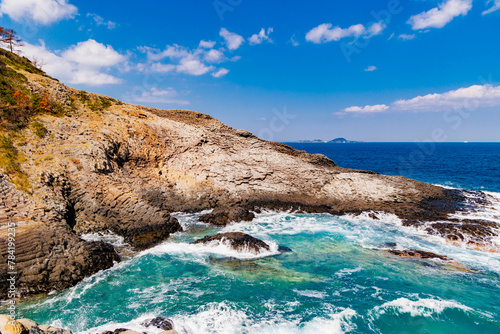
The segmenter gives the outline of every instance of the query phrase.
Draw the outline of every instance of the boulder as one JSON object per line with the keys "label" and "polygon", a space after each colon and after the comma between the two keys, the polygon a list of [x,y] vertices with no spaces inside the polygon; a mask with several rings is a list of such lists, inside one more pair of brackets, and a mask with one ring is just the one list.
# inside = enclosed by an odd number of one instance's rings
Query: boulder
{"label": "boulder", "polygon": [[39,328],[39,324],[32,320],[24,318],[25,319],[19,319],[18,322],[22,324],[26,327],[29,332],[29,334],[45,334],[45,332]]}
{"label": "boulder", "polygon": [[264,250],[269,252],[270,246],[263,241],[241,232],[229,232],[227,233],[220,233],[215,235],[209,236],[205,236],[204,238],[194,241],[193,244],[207,244],[216,241],[223,242],[228,244],[234,249],[240,251],[247,250],[247,249],[258,253]]}
{"label": "boulder", "polygon": [[39,329],[43,331],[46,334],[72,334],[72,332],[70,330],[58,328],[47,325],[39,325]]}
{"label": "boulder", "polygon": [[254,214],[245,208],[238,206],[232,206],[228,207],[217,207],[210,213],[203,215],[198,219],[203,222],[208,223],[219,226],[224,226],[231,222],[251,221],[255,218]]}
{"label": "boulder", "polygon": [[28,329],[21,323],[17,321],[6,315],[0,315],[0,333],[5,334],[29,334]]}

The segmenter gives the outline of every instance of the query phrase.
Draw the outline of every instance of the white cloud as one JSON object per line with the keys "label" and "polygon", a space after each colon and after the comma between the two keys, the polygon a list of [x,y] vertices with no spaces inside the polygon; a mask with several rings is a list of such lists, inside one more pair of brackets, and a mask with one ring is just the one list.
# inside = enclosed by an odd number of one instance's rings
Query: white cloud
{"label": "white cloud", "polygon": [[293,35],[290,40],[290,42],[294,47],[299,46],[299,42],[295,40],[295,35]]}
{"label": "white cloud", "polygon": [[213,77],[218,78],[224,76],[228,73],[229,73],[229,70],[224,68],[221,68],[221,69],[213,73],[212,74]]}
{"label": "white cloud", "polygon": [[377,105],[367,105],[363,107],[355,106],[349,107],[342,110],[342,112],[347,113],[376,113],[385,111],[389,109],[389,106],[388,106],[384,104],[381,104]]}
{"label": "white cloud", "polygon": [[174,89],[170,87],[166,89],[158,89],[153,87],[150,91],[144,91],[141,95],[135,96],[126,96],[130,101],[142,103],[167,103],[185,105],[190,104],[190,102],[186,100],[176,99],[178,92]]}
{"label": "white cloud", "polygon": [[[142,64],[137,70],[147,71],[149,70],[158,73],[174,72],[187,74],[197,76],[210,73],[215,77],[221,77],[230,71],[226,69],[218,69],[211,64],[218,64],[229,61],[236,61],[241,58],[237,56],[229,58],[223,53],[228,50],[225,48],[213,49],[216,42],[201,40],[196,49],[190,49],[176,44],[167,46],[164,51],[147,47],[138,47],[139,52],[147,53],[148,64]],[[166,58],[168,58],[169,63],[161,62]]]}
{"label": "white cloud", "polygon": [[235,50],[239,48],[244,41],[244,38],[238,34],[229,32],[226,28],[221,28],[219,34],[219,35],[225,39],[226,45],[229,50]]}
{"label": "white cloud", "polygon": [[368,67],[364,69],[364,71],[371,72],[375,71],[376,69],[377,71],[377,67],[375,66],[368,66]]}
{"label": "white cloud", "polygon": [[373,24],[368,28],[368,33],[372,36],[381,34],[386,27],[382,22],[378,22]]}
{"label": "white cloud", "polygon": [[476,85],[447,92],[440,94],[435,93],[422,96],[418,96],[414,98],[406,100],[403,99],[396,101],[392,104],[393,108],[400,110],[419,111],[440,111],[468,107],[472,105],[472,104],[478,107],[488,107],[500,105],[500,86],[495,86],[488,84],[483,85]]}
{"label": "white cloud", "polygon": [[489,83],[484,85],[474,85],[469,87],[461,88],[443,93],[437,93],[419,96],[409,99],[401,99],[394,102],[388,106],[384,104],[376,105],[369,105],[362,107],[355,106],[343,109],[337,115],[344,115],[347,113],[370,113],[388,111],[434,112],[459,109],[465,108],[470,109],[500,106],[500,86],[494,86]]}
{"label": "white cloud", "polygon": [[107,27],[110,30],[115,29],[117,25],[116,23],[111,21],[107,21],[99,15],[91,13],[87,13],[87,17],[91,17],[95,22],[97,26],[103,25]]}
{"label": "white cloud", "polygon": [[115,51],[112,46],[99,43],[92,39],[90,39],[84,42],[79,42],[76,46],[72,46],[67,50],[63,52],[62,57],[70,61],[83,65],[99,68],[113,66],[125,61],[126,57]]}
{"label": "white cloud", "polygon": [[360,24],[353,25],[347,28],[341,28],[337,26],[332,28],[332,23],[325,23],[318,26],[309,31],[306,35],[306,40],[317,44],[330,42],[333,41],[338,41],[343,38],[349,37],[353,37],[357,38],[363,36],[369,38],[375,35],[381,34],[386,27],[385,23],[379,22],[370,25],[367,29],[364,25]]}
{"label": "white cloud", "polygon": [[214,63],[218,63],[224,60],[225,58],[224,54],[220,50],[212,49],[211,49],[204,55],[204,59],[208,62]]}
{"label": "white cloud", "polygon": [[75,84],[81,84],[93,86],[97,86],[113,84],[118,84],[122,82],[122,80],[108,74],[99,72],[98,70],[92,69],[76,69],[71,74],[70,83]]}
{"label": "white cloud", "polygon": [[146,47],[142,47],[141,49],[147,52],[148,58],[153,61],[158,61],[168,57],[173,58],[181,58],[186,57],[191,55],[191,52],[187,48],[174,44],[175,45],[168,46],[165,50],[161,52],[157,52],[157,50]]}
{"label": "white cloud", "polygon": [[[206,74],[210,74],[214,77],[218,78],[227,74],[229,70],[214,65],[226,62],[233,62],[239,60],[241,56],[235,55],[228,56],[228,51],[237,49],[245,40],[239,35],[229,32],[226,28],[221,28],[220,33],[224,40],[225,47],[214,48],[217,42],[208,40],[201,40],[196,48],[192,49],[175,44],[166,46],[164,50],[144,46],[136,48],[138,51],[147,54],[147,63],[138,64],[134,67],[140,71],[162,73],[172,72],[181,73],[197,76]],[[268,34],[273,31],[271,27],[263,34],[259,35],[262,40],[269,39]]]}
{"label": "white cloud", "polygon": [[255,45],[263,43],[265,41],[271,42],[272,44],[272,41],[269,36],[273,31],[273,28],[269,28],[268,27],[267,32],[263,27],[258,34],[255,34],[250,37],[248,41],[249,41],[250,45]]}
{"label": "white cloud", "polygon": [[[204,62],[211,63],[219,63],[227,60],[222,51],[214,49],[207,49],[199,46],[199,47],[193,50],[175,44],[170,46],[167,46],[165,50],[160,52],[157,50],[145,47],[140,48],[143,52],[147,52],[148,60],[154,62],[150,67],[143,66],[143,70],[150,70],[157,73],[164,73],[174,71],[178,73],[182,73],[197,76],[202,75],[214,70],[214,66],[205,64]],[[166,64],[158,62],[166,58],[169,58],[171,63]]]}
{"label": "white cloud", "polygon": [[487,3],[493,2],[493,6],[490,8],[482,12],[482,15],[485,15],[491,13],[500,9],[500,0],[494,0],[494,2],[491,0]]}
{"label": "white cloud", "polygon": [[78,10],[75,6],[70,4],[65,0],[2,0],[0,4],[0,14],[6,14],[14,20],[18,22],[23,22],[24,20],[31,21],[41,24],[46,25],[54,23],[63,19],[72,18],[76,15]]}
{"label": "white cloud", "polygon": [[181,58],[180,64],[176,66],[176,71],[182,73],[184,73],[196,76],[202,75],[210,71],[215,67],[211,66],[207,66],[204,64],[199,60],[194,58],[187,57],[182,59]]}
{"label": "white cloud", "polygon": [[404,40],[411,40],[415,38],[417,36],[414,34],[400,34],[398,37],[399,39]]}
{"label": "white cloud", "polygon": [[153,63],[150,68],[153,72],[158,73],[166,73],[175,70],[176,66],[172,64]]}
{"label": "white cloud", "polygon": [[199,44],[200,49],[201,48],[205,48],[210,49],[214,47],[216,43],[215,41],[209,41],[201,40]]}
{"label": "white cloud", "polygon": [[[112,47],[101,44],[93,40],[79,43],[58,54],[47,49],[43,41],[40,41],[40,45],[34,45],[26,43],[21,48],[22,53],[29,58],[35,58],[39,59],[44,63],[43,70],[50,75],[70,84],[82,84],[94,86],[122,83],[122,80],[104,72],[108,69],[118,65],[121,61],[125,61],[126,57],[114,51]],[[91,50],[86,50],[87,45]]]}
{"label": "white cloud", "polygon": [[428,28],[442,28],[453,19],[461,15],[465,16],[472,7],[472,0],[446,0],[446,1],[438,5],[438,7],[411,17],[408,22],[412,27],[413,30],[420,30]]}

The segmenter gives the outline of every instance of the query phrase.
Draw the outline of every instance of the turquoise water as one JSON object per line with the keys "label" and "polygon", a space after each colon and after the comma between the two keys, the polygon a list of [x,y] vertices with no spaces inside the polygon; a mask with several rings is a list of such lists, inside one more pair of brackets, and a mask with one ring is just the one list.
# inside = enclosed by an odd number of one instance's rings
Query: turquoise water
{"label": "turquoise water", "polygon": [[[251,222],[237,223],[218,230],[198,222],[196,214],[177,214],[185,230],[164,243],[141,253],[85,280],[71,289],[45,297],[26,301],[19,306],[22,314],[39,322],[68,328],[77,333],[97,333],[122,327],[143,332],[160,333],[139,325],[145,319],[157,316],[170,317],[179,333],[463,333],[500,333],[500,253],[478,251],[461,245],[453,245],[438,237],[430,236],[416,229],[402,226],[400,220],[393,215],[378,213],[379,221],[366,215],[337,217],[330,215],[262,212]],[[261,254],[234,251],[223,245],[192,245],[188,243],[205,235],[230,231],[241,231],[261,239],[271,245],[271,251]],[[400,248],[414,248],[446,255],[457,262],[451,264],[433,260],[404,259],[386,253],[386,242],[396,242]],[[471,214],[500,222],[500,193],[490,192],[492,203],[479,212]],[[294,252],[278,254],[277,245],[289,246]],[[123,244],[119,237],[114,237],[113,243]],[[88,240],[97,237],[87,234]]]}

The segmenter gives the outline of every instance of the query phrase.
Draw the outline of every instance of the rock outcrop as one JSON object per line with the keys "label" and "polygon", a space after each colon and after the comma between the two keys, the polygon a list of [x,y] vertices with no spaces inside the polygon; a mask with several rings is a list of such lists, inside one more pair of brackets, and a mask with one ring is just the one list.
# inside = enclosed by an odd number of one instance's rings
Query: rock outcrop
{"label": "rock outcrop", "polygon": [[[24,128],[0,127],[0,133],[6,144],[0,147],[0,155],[12,160],[0,167],[3,172],[0,183],[0,280],[6,277],[8,222],[16,222],[16,269],[18,273],[17,287],[22,295],[61,289],[73,285],[84,277],[111,266],[118,259],[112,248],[106,244],[86,242],[79,238],[81,233],[111,231],[124,237],[127,242],[138,249],[143,249],[165,240],[170,234],[181,230],[181,226],[169,213],[183,211],[193,212],[216,208],[212,213],[203,217],[205,221],[220,225],[233,221],[252,219],[251,211],[263,208],[300,210],[305,212],[354,213],[370,210],[391,212],[409,221],[445,220],[449,212],[455,211],[464,197],[458,192],[400,177],[341,168],[325,156],[296,150],[286,145],[259,139],[247,131],[234,129],[205,114],[184,110],[161,110],[123,103],[107,97],[72,89],[30,67],[18,56],[8,53],[9,59],[2,66],[16,71],[22,89],[43,101],[52,101],[52,107],[23,117]],[[12,121],[12,107],[4,105],[0,112],[2,125]],[[6,297],[6,285],[1,285],[0,298]],[[19,106],[16,110],[22,114],[29,107]],[[24,64],[15,67],[16,59]],[[0,62],[6,53],[1,51]]]}
{"label": "rock outcrop", "polygon": [[269,245],[263,241],[241,232],[229,232],[227,233],[220,233],[215,235],[209,236],[205,236],[204,238],[194,241],[193,244],[208,244],[216,242],[219,243],[224,243],[228,245],[232,248],[239,251],[247,251],[249,250],[255,253],[259,253],[263,251],[269,251],[270,249]]}
{"label": "rock outcrop", "polygon": [[23,319],[15,320],[8,316],[4,315],[0,315],[0,333],[5,334],[73,334],[70,330],[58,328],[47,325],[40,325],[36,322],[29,319]]}
{"label": "rock outcrop", "polygon": [[[36,203],[32,197],[20,191],[16,190],[5,175],[0,175],[0,196],[2,200],[0,204],[0,261],[0,280],[5,283],[11,275],[7,272],[16,272],[18,278],[16,285],[18,292],[23,295],[59,290],[73,286],[85,277],[112,266],[114,261],[119,261],[118,256],[111,245],[100,242],[86,242],[79,238],[71,229],[61,212],[54,210],[49,210],[45,207]],[[9,224],[15,227],[15,241],[13,267],[8,271],[7,260],[9,254],[7,238],[9,234]],[[5,296],[7,290],[3,290],[0,295]],[[2,289],[7,289],[6,285],[2,284]]]}
{"label": "rock outcrop", "polygon": [[29,334],[29,332],[27,328],[21,323],[17,321],[6,315],[0,315],[0,333],[5,334]]}

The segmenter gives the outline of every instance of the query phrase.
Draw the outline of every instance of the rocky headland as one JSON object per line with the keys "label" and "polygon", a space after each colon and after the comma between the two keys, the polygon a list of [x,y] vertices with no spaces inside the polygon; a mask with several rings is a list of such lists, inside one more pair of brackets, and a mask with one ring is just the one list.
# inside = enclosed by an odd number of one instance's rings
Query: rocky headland
{"label": "rocky headland", "polygon": [[0,49],[1,102],[0,111],[0,251],[0,299],[7,296],[9,226],[15,226],[15,269],[17,273],[16,287],[22,296],[64,289],[99,271],[110,267],[120,258],[111,245],[101,242],[87,242],[79,236],[91,232],[111,232],[124,237],[126,242],[138,250],[147,248],[166,240],[170,234],[183,230],[177,220],[171,216],[171,212],[195,212],[214,209],[201,220],[223,226],[231,221],[251,220],[254,214],[263,208],[275,210],[298,210],[304,212],[324,212],[338,215],[368,211],[380,211],[392,213],[403,219],[409,226],[424,227],[453,241],[468,241],[479,247],[486,247],[498,227],[494,222],[471,221],[464,224],[448,218],[448,214],[461,209],[467,200],[462,193],[398,176],[389,176],[363,171],[341,168],[325,156],[298,151],[284,144],[265,141],[244,130],[236,130],[205,114],[184,110],[162,110],[123,103],[108,97],[75,90],[47,76],[26,59]]}

